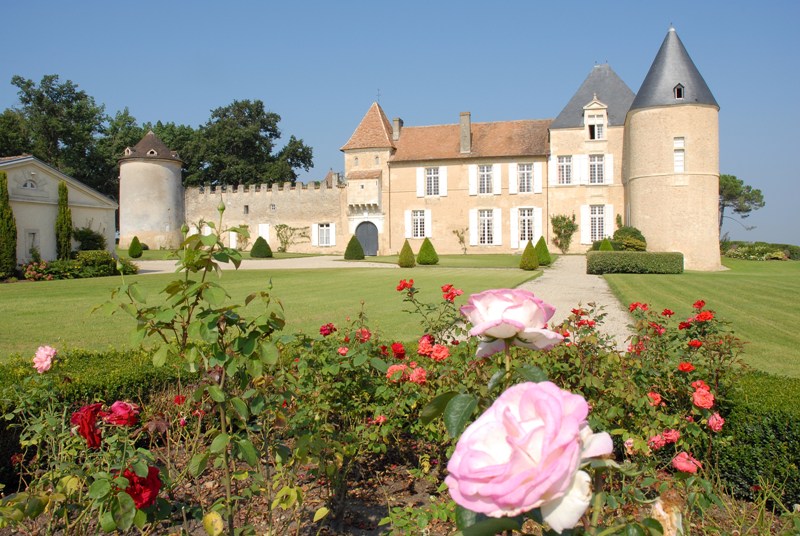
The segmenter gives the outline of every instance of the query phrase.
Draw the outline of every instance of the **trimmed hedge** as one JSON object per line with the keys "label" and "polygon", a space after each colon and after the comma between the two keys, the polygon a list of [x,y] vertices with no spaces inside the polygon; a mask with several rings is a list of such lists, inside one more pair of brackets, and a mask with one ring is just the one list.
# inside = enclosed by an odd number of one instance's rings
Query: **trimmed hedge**
{"label": "trimmed hedge", "polygon": [[128,252],[128,256],[132,258],[140,258],[143,252],[143,248],[138,238],[138,236],[134,236],[129,246]]}
{"label": "trimmed hedge", "polygon": [[552,262],[552,258],[548,248],[545,240],[542,235],[537,242],[535,246],[535,250],[537,255],[538,262],[540,266],[549,266]]}
{"label": "trimmed hedge", "polygon": [[255,241],[252,248],[251,247],[250,256],[252,258],[273,258],[273,253],[268,243],[263,237],[259,236]]}
{"label": "trimmed hedge", "polygon": [[363,248],[361,244],[355,235],[353,235],[347,245],[344,256],[344,260],[362,260],[365,258],[365,254]]}
{"label": "trimmed hedge", "polygon": [[598,250],[601,251],[614,251],[616,248],[613,247],[610,240],[608,238],[604,238],[600,243]]}
{"label": "trimmed hedge", "polygon": [[438,264],[439,258],[432,243],[429,238],[426,237],[420,247],[416,260],[419,265],[434,265]]}
{"label": "trimmed hedge", "polygon": [[624,273],[655,274],[677,274],[683,272],[683,254],[678,252],[662,252],[664,253],[629,251],[591,251],[586,254],[587,274]]}
{"label": "trimmed hedge", "polygon": [[416,263],[413,251],[407,239],[406,239],[401,249],[398,259],[398,265],[403,268],[410,268],[415,267]]}
{"label": "trimmed hedge", "polygon": [[539,263],[537,253],[532,243],[529,239],[523,253],[520,262],[520,269],[528,271],[534,270],[539,267]]}

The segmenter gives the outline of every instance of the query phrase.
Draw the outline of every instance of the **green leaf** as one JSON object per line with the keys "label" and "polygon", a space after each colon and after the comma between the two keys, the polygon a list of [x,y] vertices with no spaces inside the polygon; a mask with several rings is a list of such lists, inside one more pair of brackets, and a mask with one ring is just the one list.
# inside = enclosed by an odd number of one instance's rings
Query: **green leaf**
{"label": "green leaf", "polygon": [[198,477],[204,471],[207,466],[208,460],[210,454],[207,452],[195,454],[191,459],[188,466],[189,473],[194,477]]}
{"label": "green leaf", "polygon": [[444,423],[451,438],[456,438],[462,433],[472,415],[473,412],[477,405],[477,398],[469,394],[458,394],[449,401],[444,411]]}
{"label": "green leaf", "polygon": [[[205,246],[214,246],[217,242],[217,237],[213,233],[208,235],[202,235],[200,238],[201,243]],[[210,227],[212,227],[213,222],[207,222],[206,224]]]}
{"label": "green leaf", "polygon": [[112,515],[111,511],[106,511],[100,516],[99,520],[101,527],[104,532],[112,532],[116,530],[116,524]]}
{"label": "green leaf", "polygon": [[277,363],[279,356],[279,351],[277,347],[274,343],[270,342],[266,342],[261,344],[261,359],[266,365],[273,366]]}
{"label": "green leaf", "polygon": [[220,536],[224,530],[224,524],[221,515],[215,510],[204,515],[202,521],[204,529],[209,536]]}
{"label": "green leaf", "polygon": [[104,498],[111,490],[111,486],[109,481],[104,479],[100,479],[94,481],[89,488],[89,497],[96,500]]}
{"label": "green leaf", "polygon": [[387,372],[388,368],[388,364],[383,360],[379,358],[375,357],[370,360],[371,365],[379,372],[383,374]]}
{"label": "green leaf", "polygon": [[223,433],[220,433],[215,437],[210,446],[209,449],[211,453],[221,453],[229,445],[230,439],[228,435]]}
{"label": "green leaf", "polygon": [[420,414],[420,422],[425,425],[429,423],[434,419],[442,414],[450,400],[458,394],[456,391],[451,391],[439,395],[436,397],[423,408]]}
{"label": "green leaf", "polygon": [[628,536],[647,536],[644,530],[641,526],[637,525],[630,524],[626,526],[625,535]]}
{"label": "green leaf", "polygon": [[147,463],[142,460],[136,460],[132,465],[135,474],[140,477],[144,478],[148,476],[149,470]]}
{"label": "green leaf", "polygon": [[547,373],[539,367],[527,364],[515,369],[516,376],[526,381],[538,383],[543,382],[548,380]]}
{"label": "green leaf", "polygon": [[133,299],[137,302],[142,303],[146,303],[147,294],[145,290],[140,287],[137,283],[132,283],[129,288],[129,293],[132,299]]}
{"label": "green leaf", "polygon": [[242,420],[246,421],[249,417],[249,411],[247,406],[245,402],[237,397],[230,400],[230,402],[236,412]]}
{"label": "green leaf", "polygon": [[152,358],[153,365],[156,367],[162,367],[166,362],[167,357],[168,353],[168,346],[162,344],[156,351],[153,355]]}
{"label": "green leaf", "polygon": [[477,513],[457,505],[456,508],[456,523],[458,528],[463,536],[494,536],[499,533],[506,530],[519,530],[522,526],[522,519],[518,517],[516,518],[490,518],[482,514]]}
{"label": "green leaf", "polygon": [[327,516],[329,512],[328,508],[323,506],[318,509],[315,513],[313,518],[313,522],[315,523],[321,520]]}
{"label": "green leaf", "polygon": [[216,402],[221,403],[225,401],[226,397],[224,392],[218,385],[212,384],[207,386],[207,391],[210,397]]}
{"label": "green leaf", "polygon": [[143,511],[137,509],[134,518],[134,525],[141,530],[143,529],[147,522],[147,514]]}
{"label": "green leaf", "polygon": [[223,288],[215,285],[207,287],[203,292],[203,299],[213,306],[220,305],[225,301],[226,293]]}
{"label": "green leaf", "polygon": [[649,530],[651,535],[658,536],[663,535],[663,527],[661,523],[657,520],[652,518],[647,518],[642,521],[643,526]]}
{"label": "green leaf", "polygon": [[113,501],[111,507],[112,516],[118,530],[125,532],[132,526],[136,512],[135,504],[132,498],[125,492],[119,492]]}
{"label": "green leaf", "polygon": [[488,392],[490,393],[500,384],[502,379],[504,378],[506,373],[504,369],[496,371],[492,376],[487,386]]}
{"label": "green leaf", "polygon": [[35,496],[30,496],[25,503],[25,516],[30,519],[34,519],[43,513],[49,501],[46,496],[42,498]]}
{"label": "green leaf", "polygon": [[362,352],[362,353],[357,354],[355,358],[353,360],[353,364],[355,367],[359,367],[363,365],[368,359],[368,355]]}
{"label": "green leaf", "polygon": [[258,463],[258,454],[253,444],[247,439],[242,439],[237,442],[237,446],[240,453],[245,462],[249,464],[252,467],[257,467]]}

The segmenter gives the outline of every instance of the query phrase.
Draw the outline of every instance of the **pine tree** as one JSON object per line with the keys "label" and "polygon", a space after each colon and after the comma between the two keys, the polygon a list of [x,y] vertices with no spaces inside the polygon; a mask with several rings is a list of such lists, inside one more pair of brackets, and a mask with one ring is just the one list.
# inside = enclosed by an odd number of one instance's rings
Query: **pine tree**
{"label": "pine tree", "polygon": [[141,257],[143,252],[143,248],[137,236],[134,236],[129,246],[128,252],[128,256],[132,258],[137,258]]}
{"label": "pine tree", "polygon": [[72,242],[71,242],[73,231],[72,217],[68,199],[68,190],[65,181],[60,181],[58,188],[58,211],[56,219],[55,228],[57,252],[57,258],[63,260],[69,259],[72,251]]}
{"label": "pine tree", "polygon": [[552,262],[552,258],[551,256],[545,240],[543,236],[541,236],[536,245],[535,248],[537,255],[538,261],[540,266],[549,266]]}
{"label": "pine tree", "polygon": [[431,241],[426,237],[420,247],[416,260],[419,265],[435,265],[439,263],[439,258]]}
{"label": "pine tree", "polygon": [[273,258],[273,253],[268,243],[263,237],[259,236],[255,241],[250,253],[250,258]]}
{"label": "pine tree", "polygon": [[344,258],[346,260],[362,260],[366,257],[362,246],[354,234],[348,243],[345,253]]}
{"label": "pine tree", "polygon": [[537,269],[539,265],[538,259],[535,248],[529,239],[523,252],[522,257],[520,263],[520,268],[523,270],[529,271]]}
{"label": "pine tree", "polygon": [[398,260],[398,266],[405,268],[413,268],[416,264],[414,254],[408,241],[409,240],[405,240],[404,245],[402,246]]}
{"label": "pine tree", "polygon": [[16,251],[17,243],[17,231],[14,216],[10,204],[9,193],[7,183],[7,177],[5,172],[0,172],[0,280],[14,275],[17,263]]}

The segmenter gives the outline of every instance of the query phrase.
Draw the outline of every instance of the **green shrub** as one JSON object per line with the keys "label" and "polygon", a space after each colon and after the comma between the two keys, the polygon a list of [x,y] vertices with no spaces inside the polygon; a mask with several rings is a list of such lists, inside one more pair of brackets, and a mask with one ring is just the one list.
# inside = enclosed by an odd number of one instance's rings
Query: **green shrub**
{"label": "green shrub", "polygon": [[263,237],[259,236],[255,241],[252,248],[250,252],[250,258],[273,258],[273,253],[267,241]]}
{"label": "green shrub", "polygon": [[523,253],[520,262],[520,269],[528,271],[534,270],[538,268],[539,264],[538,259],[535,248],[529,239]]}
{"label": "green shrub", "polygon": [[400,252],[398,260],[398,266],[405,268],[413,268],[416,264],[414,255],[408,240],[405,240]]}
{"label": "green shrub", "polygon": [[619,251],[646,251],[646,242],[630,237],[623,237],[619,242]]}
{"label": "green shrub", "polygon": [[347,245],[344,256],[344,260],[361,260],[365,258],[365,254],[363,248],[361,244],[355,235],[353,235]]}
{"label": "green shrub", "polygon": [[134,258],[140,258],[142,255],[144,249],[137,236],[134,236],[129,246],[128,253],[129,257]]}
{"label": "green shrub", "polygon": [[73,224],[71,212],[68,199],[68,189],[65,182],[61,181],[58,187],[58,207],[55,225],[55,229],[57,249],[57,258],[63,260],[70,258],[72,250],[72,245],[71,241],[73,229]]}
{"label": "green shrub", "polygon": [[765,243],[755,243],[753,244],[745,244],[734,246],[728,249],[725,256],[730,258],[761,261],[770,260],[785,260],[787,256],[782,249],[774,245]]}
{"label": "green shrub", "polygon": [[80,273],[79,277],[102,277],[116,274],[116,261],[108,251],[104,250],[95,250],[91,251],[78,251],[74,260],[77,262]]}
{"label": "green shrub", "polygon": [[16,272],[17,264],[16,248],[17,246],[17,231],[14,216],[10,204],[9,193],[7,183],[7,176],[5,172],[0,172],[0,280],[13,276]]}
{"label": "green shrub", "polygon": [[601,242],[599,247],[599,251],[614,251],[614,248],[608,238],[604,238]]}
{"label": "green shrub", "polygon": [[614,233],[612,238],[616,241],[621,241],[626,238],[631,238],[646,243],[646,239],[639,229],[631,226],[620,226]]}
{"label": "green shrub", "polygon": [[571,216],[567,215],[555,215],[551,217],[551,223],[554,235],[553,242],[565,255],[569,249],[573,234],[577,231],[579,226],[576,222],[576,217],[574,213]]}
{"label": "green shrub", "polygon": [[589,251],[586,256],[588,274],[623,273],[677,274],[683,272],[683,254],[676,252],[665,252],[661,253],[651,252],[621,251]]}
{"label": "green shrub", "polygon": [[82,228],[75,228],[73,231],[73,236],[79,243],[78,250],[82,251],[95,250],[105,250],[107,243],[105,238],[103,235],[89,227],[84,227]]}
{"label": "green shrub", "polygon": [[537,255],[538,262],[540,266],[549,266],[552,262],[552,258],[551,256],[545,240],[542,235],[537,242],[535,246],[535,250]]}
{"label": "green shrub", "polygon": [[437,254],[431,241],[426,237],[420,247],[416,260],[419,265],[434,265],[438,264],[439,260],[438,254]]}

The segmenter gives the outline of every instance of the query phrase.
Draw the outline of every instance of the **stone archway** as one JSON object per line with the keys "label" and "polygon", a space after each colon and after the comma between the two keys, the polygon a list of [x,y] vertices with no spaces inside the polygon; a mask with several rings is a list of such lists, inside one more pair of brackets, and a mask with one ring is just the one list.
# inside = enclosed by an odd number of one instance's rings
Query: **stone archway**
{"label": "stone archway", "polygon": [[355,234],[363,249],[366,256],[376,256],[378,249],[378,230],[375,224],[367,221],[359,224],[356,229]]}

